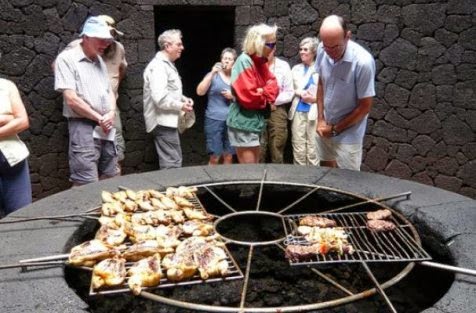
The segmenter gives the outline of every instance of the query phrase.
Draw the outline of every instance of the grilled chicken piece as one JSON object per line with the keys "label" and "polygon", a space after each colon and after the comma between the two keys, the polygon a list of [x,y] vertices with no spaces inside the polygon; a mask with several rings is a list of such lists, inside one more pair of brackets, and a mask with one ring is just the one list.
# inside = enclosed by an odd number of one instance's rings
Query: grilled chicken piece
{"label": "grilled chicken piece", "polygon": [[323,228],[328,227],[335,227],[337,223],[333,220],[327,218],[314,215],[309,215],[304,217],[299,220],[299,225],[302,226],[315,226]]}
{"label": "grilled chicken piece", "polygon": [[179,224],[184,223],[185,221],[185,217],[182,210],[168,210],[166,212],[171,219],[172,219],[174,223]]}
{"label": "grilled chicken piece", "polygon": [[121,284],[124,282],[126,275],[126,271],[125,264],[126,260],[118,257],[103,260],[93,267],[92,281],[92,285],[93,289],[98,289],[102,287],[111,286],[116,286]]}
{"label": "grilled chicken piece", "polygon": [[212,245],[208,243],[200,248],[202,249],[195,250],[193,254],[194,259],[198,266],[198,270],[201,278],[205,280],[211,277],[216,276],[224,276],[228,271],[228,263],[226,259],[227,255],[223,249]]}
{"label": "grilled chicken piece", "polygon": [[161,199],[162,197],[166,197],[163,194],[156,190],[151,189],[146,191],[151,195],[149,196],[157,199]]}
{"label": "grilled chicken piece", "polygon": [[182,242],[178,239],[182,232],[182,230],[177,226],[171,226],[159,225],[156,229],[156,237],[160,247],[166,249],[173,249],[179,245]]}
{"label": "grilled chicken piece", "polygon": [[113,223],[102,225],[97,232],[95,238],[96,239],[100,240],[110,245],[115,246],[122,244],[125,240],[127,236],[127,235],[124,230],[124,227],[117,227],[117,226],[113,221]]}
{"label": "grilled chicken piece", "polygon": [[150,192],[147,190],[141,190],[136,192],[136,201],[146,201],[150,199],[151,197]]}
{"label": "grilled chicken piece", "polygon": [[381,232],[390,231],[396,229],[396,225],[392,222],[384,220],[372,219],[367,222],[367,227],[372,230],[377,232]]}
{"label": "grilled chicken piece", "polygon": [[100,240],[95,239],[90,241],[85,242],[72,248],[68,260],[69,264],[76,266],[91,266],[97,263],[98,261],[115,256],[120,252],[112,246],[107,244]]}
{"label": "grilled chicken piece", "polygon": [[135,243],[122,253],[122,257],[129,261],[137,261],[146,257],[152,256],[157,253],[164,255],[168,253],[171,253],[175,250],[171,249],[166,249],[162,248],[156,240],[147,240],[141,242]]}
{"label": "grilled chicken piece", "polygon": [[125,190],[127,196],[130,200],[135,201],[139,198],[137,198],[137,193],[135,191],[128,189]]}
{"label": "grilled chicken piece", "polygon": [[149,201],[143,200],[138,200],[136,203],[138,204],[139,208],[145,211],[151,211],[155,210],[155,209]]}
{"label": "grilled chicken piece", "polygon": [[111,193],[107,191],[102,191],[101,194],[102,202],[105,203],[113,202],[115,201],[113,197],[112,193]]}
{"label": "grilled chicken piece", "polygon": [[163,196],[160,200],[167,208],[167,209],[174,210],[178,210],[179,208],[179,207],[175,201],[167,197]]}
{"label": "grilled chicken piece", "polygon": [[101,211],[102,215],[107,216],[114,216],[119,213],[124,213],[124,210],[122,205],[123,204],[116,200],[115,201],[103,203],[101,209]]}
{"label": "grilled chicken piece", "polygon": [[153,226],[149,225],[148,225],[127,224],[124,229],[130,240],[134,243],[147,240],[154,240],[157,238],[157,234],[156,230]]}
{"label": "grilled chicken piece", "polygon": [[192,203],[185,198],[177,195],[176,194],[173,198],[177,205],[182,208],[186,207],[191,208],[195,207],[194,206],[193,203]]}
{"label": "grilled chicken piece", "polygon": [[201,210],[196,210],[185,207],[186,208],[183,208],[185,214],[188,219],[193,220],[193,219],[200,220],[205,220],[210,219],[210,216],[205,212]]}
{"label": "grilled chicken piece", "polygon": [[137,211],[139,207],[137,203],[134,201],[129,199],[125,199],[123,207],[124,207],[124,211],[133,213]]}
{"label": "grilled chicken piece", "polygon": [[113,198],[122,202],[125,202],[127,199],[127,193],[124,191],[120,191],[112,193]]}
{"label": "grilled chicken piece", "polygon": [[178,245],[174,254],[169,254],[165,256],[162,262],[162,266],[167,270],[167,278],[172,281],[181,281],[188,278],[193,276],[196,272],[198,268],[197,262],[193,259],[193,251],[197,251],[204,245],[206,245],[206,240],[202,237],[191,237],[183,241]]}
{"label": "grilled chicken piece", "polygon": [[150,211],[143,213],[137,213],[133,215],[132,216],[131,220],[132,224],[145,225],[150,225],[157,226],[162,224],[166,225],[170,224],[171,220],[171,217],[165,212],[167,211],[160,210],[156,211]]}
{"label": "grilled chicken piece", "polygon": [[194,193],[197,191],[197,187],[191,187],[181,186],[177,188],[173,187],[171,187],[167,188],[166,192],[166,196],[170,198],[173,198],[173,196],[178,196],[184,198],[189,199],[194,197]]}
{"label": "grilled chicken piece", "polygon": [[128,272],[130,276],[128,280],[128,286],[132,291],[134,295],[139,295],[143,287],[149,287],[156,286],[160,284],[160,280],[162,276],[161,261],[159,253],[144,259],[140,260],[132,265]]}
{"label": "grilled chicken piece", "polygon": [[155,198],[151,198],[150,200],[151,204],[155,209],[162,210],[166,210],[169,208],[163,204],[159,199]]}
{"label": "grilled chicken piece", "polygon": [[376,211],[370,212],[367,213],[367,219],[370,220],[381,220],[388,219],[390,216],[391,218],[392,213],[390,210],[386,209],[381,209]]}
{"label": "grilled chicken piece", "polygon": [[205,222],[198,220],[189,220],[189,221],[184,222],[182,227],[183,231],[186,235],[193,236],[206,236],[210,235],[213,231],[213,226],[211,223]]}

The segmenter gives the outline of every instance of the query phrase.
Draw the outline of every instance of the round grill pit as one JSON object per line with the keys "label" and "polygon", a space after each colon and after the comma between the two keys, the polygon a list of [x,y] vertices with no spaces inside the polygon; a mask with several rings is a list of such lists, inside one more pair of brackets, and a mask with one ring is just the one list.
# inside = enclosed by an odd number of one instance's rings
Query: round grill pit
{"label": "round grill pit", "polygon": [[[200,187],[197,195],[204,207],[209,213],[224,218],[216,224],[217,232],[230,239],[257,244],[253,250],[244,308],[290,307],[330,301],[348,296],[345,292],[333,286],[317,275],[308,266],[290,266],[288,261],[284,258],[284,252],[278,245],[261,243],[285,237],[282,222],[274,214],[291,205],[314,188],[307,186],[264,184],[259,205],[260,184],[226,184],[208,187],[215,195]],[[420,266],[416,266],[404,279],[385,291],[398,312],[420,312],[435,303],[448,290],[454,279],[454,275],[448,272],[443,272]],[[68,283],[89,305],[89,312],[99,313],[108,312],[200,312],[167,305],[125,293],[103,296],[89,297],[89,291],[91,276],[90,272],[75,268],[67,267],[64,272]],[[193,304],[202,304],[220,307],[234,307],[239,310],[244,281],[238,280],[161,289],[149,291],[164,297]],[[367,200],[344,192],[320,188],[292,207],[285,214],[298,214],[313,213],[338,208]],[[325,264],[312,266],[355,294],[375,287],[361,264]],[[377,295],[336,307],[326,308],[318,312],[386,312],[388,307],[383,298]],[[368,265],[380,284],[391,279],[405,268],[406,263],[374,263]],[[86,221],[69,242],[70,247],[93,238],[98,226],[96,221]],[[249,245],[230,243],[226,246],[244,273],[249,259]],[[449,263],[448,252],[440,249],[437,253],[429,249],[434,260]],[[347,210],[354,212],[375,210],[380,207],[375,204],[366,204]],[[230,209],[218,200],[216,196],[222,199],[238,212],[230,214]],[[256,211],[257,205],[260,211],[249,214],[239,214],[244,211]],[[434,235],[426,233],[424,237],[431,236],[434,240]]]}

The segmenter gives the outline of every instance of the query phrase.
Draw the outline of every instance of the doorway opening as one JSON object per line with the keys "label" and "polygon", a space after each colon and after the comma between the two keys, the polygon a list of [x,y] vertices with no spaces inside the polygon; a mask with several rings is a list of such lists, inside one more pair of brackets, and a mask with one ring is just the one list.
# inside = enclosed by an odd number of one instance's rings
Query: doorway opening
{"label": "doorway opening", "polygon": [[180,29],[183,36],[182,40],[185,48],[180,59],[175,62],[177,68],[182,79],[184,95],[193,98],[195,103],[196,124],[181,136],[183,155],[183,166],[208,164],[208,157],[205,147],[205,137],[203,129],[203,123],[207,98],[197,96],[196,89],[198,84],[215,63],[219,61],[221,51],[226,47],[234,47],[234,34],[235,6],[190,6],[154,6],[155,32],[155,38],[167,29]]}

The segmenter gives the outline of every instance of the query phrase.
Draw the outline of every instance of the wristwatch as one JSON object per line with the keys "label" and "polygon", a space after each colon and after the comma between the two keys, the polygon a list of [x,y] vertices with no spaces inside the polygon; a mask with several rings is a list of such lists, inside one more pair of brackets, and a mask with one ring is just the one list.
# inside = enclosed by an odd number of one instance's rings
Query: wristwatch
{"label": "wristwatch", "polygon": [[334,137],[338,135],[338,133],[335,128],[335,125],[331,125],[331,136]]}

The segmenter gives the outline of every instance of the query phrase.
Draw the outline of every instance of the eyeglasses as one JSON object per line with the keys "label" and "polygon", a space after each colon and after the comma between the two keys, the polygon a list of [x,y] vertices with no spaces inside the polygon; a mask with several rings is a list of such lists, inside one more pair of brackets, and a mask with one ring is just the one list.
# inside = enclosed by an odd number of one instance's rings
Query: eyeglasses
{"label": "eyeglasses", "polygon": [[324,49],[328,51],[333,51],[338,49],[344,46],[345,45],[340,44],[339,45],[331,46],[331,47],[324,45],[323,46]]}
{"label": "eyeglasses", "polygon": [[264,45],[270,49],[274,49],[276,45],[276,42],[266,42]]}

